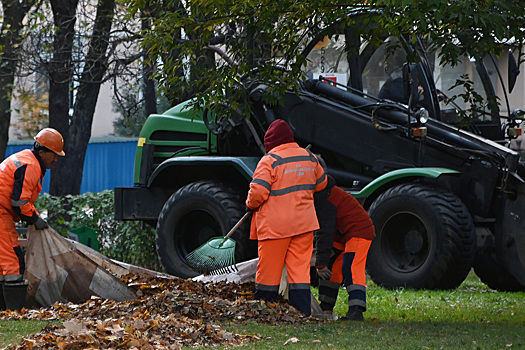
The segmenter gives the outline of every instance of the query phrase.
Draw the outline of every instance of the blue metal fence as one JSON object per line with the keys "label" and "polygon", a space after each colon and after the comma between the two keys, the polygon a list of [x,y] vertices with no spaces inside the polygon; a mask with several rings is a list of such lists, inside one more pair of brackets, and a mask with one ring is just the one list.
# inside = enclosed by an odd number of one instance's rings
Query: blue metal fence
{"label": "blue metal fence", "polygon": [[[136,138],[107,137],[103,138],[92,138],[88,145],[84,164],[83,175],[80,193],[93,192],[100,192],[104,190],[112,190],[116,187],[129,186],[133,186],[133,176],[135,153],[137,142]],[[6,154],[8,156],[19,151],[27,148],[31,148],[33,144],[33,140],[16,140],[8,143]],[[48,170],[44,179],[43,188],[42,192],[49,192],[49,187],[50,175]]]}

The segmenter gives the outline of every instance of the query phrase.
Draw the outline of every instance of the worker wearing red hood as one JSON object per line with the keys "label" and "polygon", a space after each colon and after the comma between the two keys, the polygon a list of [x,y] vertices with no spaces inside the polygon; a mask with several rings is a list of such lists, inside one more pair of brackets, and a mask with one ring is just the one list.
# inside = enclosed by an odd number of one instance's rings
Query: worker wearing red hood
{"label": "worker wearing red hood", "polygon": [[324,189],[327,182],[324,170],[316,156],[308,150],[301,147],[295,142],[292,131],[286,122],[278,119],[271,124],[264,137],[264,144],[267,154],[261,158],[254,173],[245,206],[254,211],[252,219],[250,238],[258,240],[258,250],[259,262],[257,268],[255,298],[273,302],[278,296],[280,280],[284,264],[286,264],[289,281],[289,303],[308,316],[311,311],[310,282],[309,269],[313,246],[313,232],[319,228],[314,205],[313,194]]}

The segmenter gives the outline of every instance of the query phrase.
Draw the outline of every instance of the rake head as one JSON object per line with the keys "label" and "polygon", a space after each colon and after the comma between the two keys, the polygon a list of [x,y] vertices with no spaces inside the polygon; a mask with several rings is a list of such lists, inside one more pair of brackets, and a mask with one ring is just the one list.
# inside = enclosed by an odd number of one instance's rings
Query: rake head
{"label": "rake head", "polygon": [[235,240],[225,237],[214,237],[186,256],[186,262],[189,267],[198,273],[205,274],[218,275],[238,271],[235,262]]}

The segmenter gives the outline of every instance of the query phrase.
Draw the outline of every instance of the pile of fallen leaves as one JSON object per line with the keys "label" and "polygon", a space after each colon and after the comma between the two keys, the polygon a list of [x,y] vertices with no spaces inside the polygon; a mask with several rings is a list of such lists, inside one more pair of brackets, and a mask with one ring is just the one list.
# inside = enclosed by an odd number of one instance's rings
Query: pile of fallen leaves
{"label": "pile of fallen leaves", "polygon": [[237,345],[250,341],[259,340],[257,336],[235,334],[224,329],[219,323],[224,322],[242,322],[251,321],[261,323],[276,324],[300,322],[321,322],[313,318],[306,317],[284,301],[273,303],[267,303],[253,299],[254,284],[214,283],[205,283],[182,279],[150,278],[127,276],[125,280],[136,292],[137,298],[129,301],[119,302],[94,298],[82,304],[56,304],[47,308],[0,312],[0,319],[6,320],[23,319],[62,321],[62,325],[47,326],[39,333],[24,338],[21,344],[11,349],[77,349],[86,348],[111,349],[122,348],[145,349],[178,349],[184,346],[202,346]]}

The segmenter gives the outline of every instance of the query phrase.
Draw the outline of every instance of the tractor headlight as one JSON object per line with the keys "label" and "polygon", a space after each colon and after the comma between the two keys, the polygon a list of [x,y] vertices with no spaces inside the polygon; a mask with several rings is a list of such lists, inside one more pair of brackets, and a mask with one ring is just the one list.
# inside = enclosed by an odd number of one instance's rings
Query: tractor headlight
{"label": "tractor headlight", "polygon": [[415,117],[418,122],[422,124],[424,124],[428,121],[429,117],[429,113],[427,109],[423,108],[421,108],[415,113]]}

